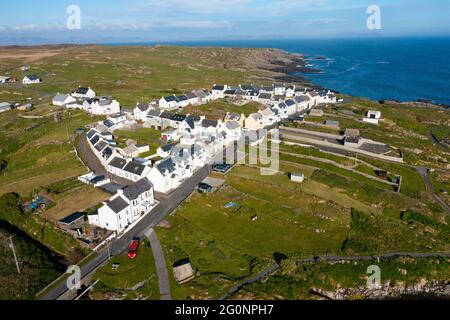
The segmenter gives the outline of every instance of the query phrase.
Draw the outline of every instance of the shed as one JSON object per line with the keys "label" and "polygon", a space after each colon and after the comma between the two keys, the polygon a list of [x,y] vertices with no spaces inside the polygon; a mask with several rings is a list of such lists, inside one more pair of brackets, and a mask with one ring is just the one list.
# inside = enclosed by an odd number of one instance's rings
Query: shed
{"label": "shed", "polygon": [[290,175],[290,179],[292,182],[303,183],[305,178],[304,174],[300,173],[291,173]]}
{"label": "shed", "polygon": [[181,284],[185,283],[191,280],[195,277],[194,271],[191,264],[190,263],[189,259],[185,259],[174,264],[174,266],[173,270],[176,281]]}
{"label": "shed", "polygon": [[83,225],[85,221],[85,214],[79,212],[75,212],[59,221],[58,224],[63,228],[73,230],[80,229]]}

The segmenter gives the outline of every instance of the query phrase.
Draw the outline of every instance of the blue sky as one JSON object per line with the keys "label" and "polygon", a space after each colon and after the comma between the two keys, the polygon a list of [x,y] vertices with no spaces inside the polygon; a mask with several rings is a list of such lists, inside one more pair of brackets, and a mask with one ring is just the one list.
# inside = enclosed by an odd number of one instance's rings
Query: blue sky
{"label": "blue sky", "polygon": [[[221,0],[122,0],[118,1],[94,0],[39,0],[17,0],[10,2],[2,1],[0,13],[0,44],[13,44],[89,42],[102,42],[115,41],[126,42],[141,41],[208,40],[221,39],[266,38],[343,37],[374,35],[395,36],[408,35],[450,35],[450,20],[447,16],[450,11],[450,0],[430,0],[426,1],[408,0]],[[377,4],[381,8],[382,30],[370,31],[366,28],[367,6]],[[69,16],[66,12],[68,5],[78,5],[81,10],[81,30],[67,30],[66,21]]]}

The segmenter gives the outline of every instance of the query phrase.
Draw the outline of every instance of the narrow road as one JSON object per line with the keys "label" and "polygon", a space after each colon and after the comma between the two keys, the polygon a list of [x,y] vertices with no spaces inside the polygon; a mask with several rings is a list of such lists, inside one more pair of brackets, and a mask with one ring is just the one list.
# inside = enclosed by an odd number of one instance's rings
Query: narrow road
{"label": "narrow road", "polygon": [[[310,263],[322,261],[328,262],[349,261],[369,261],[381,259],[390,259],[400,257],[425,258],[440,257],[450,258],[450,253],[417,253],[399,252],[394,253],[390,253],[373,256],[328,256],[312,257],[298,260],[297,263]],[[224,300],[232,297],[240,291],[244,286],[254,283],[259,282],[265,279],[271,275],[279,271],[281,267],[278,263],[274,263],[262,271],[257,274],[234,286],[229,289],[219,300]]]}
{"label": "narrow road", "polygon": [[436,193],[430,177],[428,168],[417,166],[415,168],[417,171],[422,177],[428,191],[432,196],[436,202],[440,205],[443,210],[450,214],[450,208],[446,203],[446,202],[439,197]]}
{"label": "narrow road", "polygon": [[146,236],[150,242],[153,254],[155,260],[156,270],[158,277],[160,292],[160,296],[161,300],[171,300],[170,285],[168,271],[165,260],[163,250],[156,233],[154,229],[150,229],[145,232]]}

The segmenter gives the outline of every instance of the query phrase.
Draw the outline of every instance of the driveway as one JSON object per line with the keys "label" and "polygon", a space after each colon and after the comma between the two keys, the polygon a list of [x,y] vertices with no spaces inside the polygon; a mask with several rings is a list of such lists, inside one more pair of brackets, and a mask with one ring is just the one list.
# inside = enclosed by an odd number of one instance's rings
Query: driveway
{"label": "driveway", "polygon": [[168,271],[164,256],[163,250],[156,233],[154,229],[150,229],[145,232],[146,236],[150,242],[155,262],[158,279],[159,283],[160,293],[161,300],[171,300],[170,285]]}

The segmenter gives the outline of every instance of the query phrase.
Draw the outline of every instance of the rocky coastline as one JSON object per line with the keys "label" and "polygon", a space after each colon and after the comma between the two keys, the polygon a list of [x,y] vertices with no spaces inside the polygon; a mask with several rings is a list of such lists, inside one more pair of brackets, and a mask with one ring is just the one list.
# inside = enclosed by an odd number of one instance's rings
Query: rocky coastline
{"label": "rocky coastline", "polygon": [[418,283],[411,285],[407,285],[402,282],[398,282],[392,283],[388,281],[379,288],[374,289],[370,289],[366,287],[348,288],[340,288],[334,291],[328,291],[317,288],[312,288],[311,293],[328,300],[353,300],[357,299],[368,300],[387,300],[410,299],[450,299],[450,281],[428,281],[425,279],[421,279]]}

